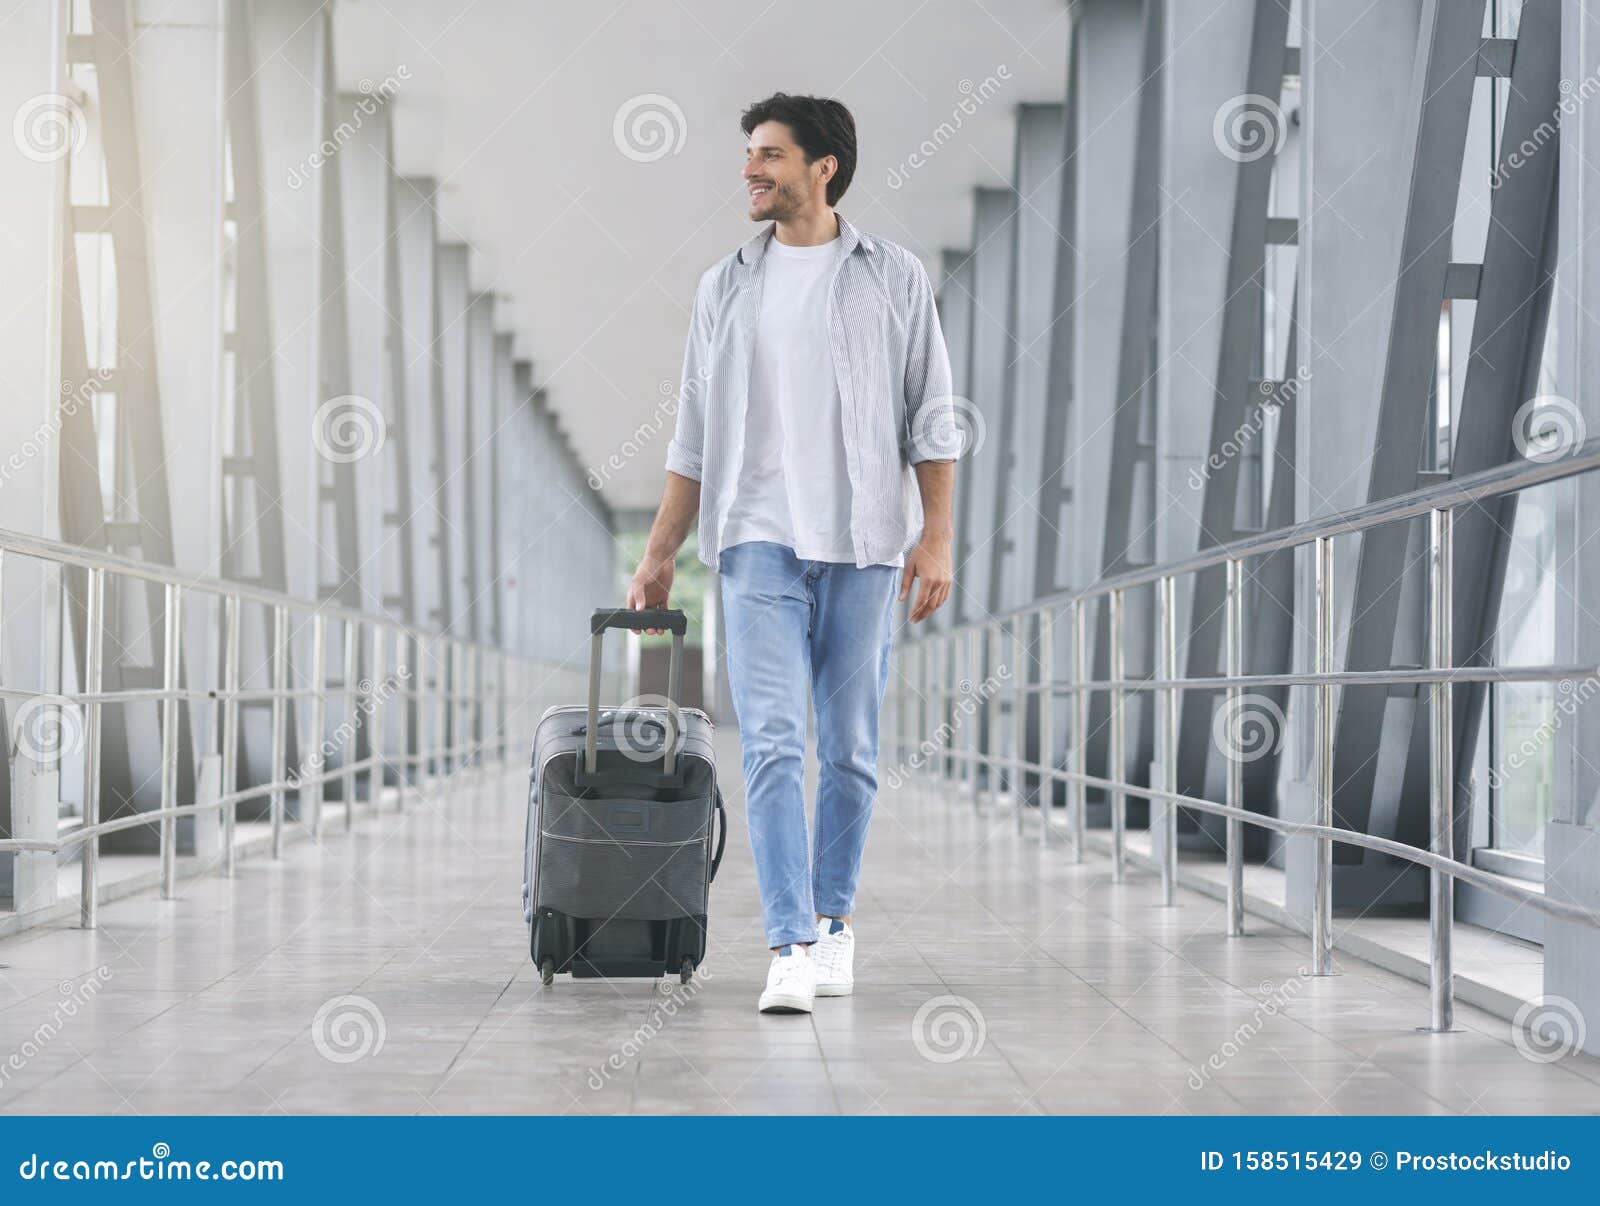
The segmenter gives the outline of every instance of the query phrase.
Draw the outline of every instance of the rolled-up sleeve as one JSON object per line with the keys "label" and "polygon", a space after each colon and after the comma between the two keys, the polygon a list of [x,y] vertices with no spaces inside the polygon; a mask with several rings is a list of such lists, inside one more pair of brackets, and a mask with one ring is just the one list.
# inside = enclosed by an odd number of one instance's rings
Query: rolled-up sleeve
{"label": "rolled-up sleeve", "polygon": [[932,287],[921,261],[913,256],[909,273],[906,318],[906,361],[904,379],[904,407],[903,450],[909,464],[954,460],[961,450],[951,439],[957,420],[954,410],[952,374]]}
{"label": "rolled-up sleeve", "polygon": [[682,373],[679,386],[675,433],[667,447],[666,470],[699,482],[702,478],[707,412],[706,401],[711,370],[710,351],[712,324],[711,274],[707,273],[701,280],[697,289],[687,336]]}

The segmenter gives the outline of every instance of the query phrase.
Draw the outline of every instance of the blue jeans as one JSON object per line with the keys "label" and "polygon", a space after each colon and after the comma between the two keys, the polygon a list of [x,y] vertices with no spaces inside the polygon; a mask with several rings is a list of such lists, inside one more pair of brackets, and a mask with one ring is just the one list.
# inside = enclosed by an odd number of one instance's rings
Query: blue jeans
{"label": "blue jeans", "polygon": [[[801,560],[784,545],[751,541],[723,550],[719,560],[729,676],[740,730],[748,823],[768,946],[816,940],[816,915],[850,915],[877,784],[879,713],[889,674],[893,608],[901,571],[892,566],[869,566]],[[813,831],[809,851],[803,786],[808,684],[812,694],[820,774]]]}

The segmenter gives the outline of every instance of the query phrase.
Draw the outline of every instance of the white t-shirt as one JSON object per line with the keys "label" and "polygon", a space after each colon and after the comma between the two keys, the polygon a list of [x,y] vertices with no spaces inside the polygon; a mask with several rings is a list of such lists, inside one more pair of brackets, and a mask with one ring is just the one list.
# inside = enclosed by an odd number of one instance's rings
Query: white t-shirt
{"label": "white t-shirt", "polygon": [[815,246],[787,246],[773,237],[766,247],[761,305],[756,330],[745,426],[744,450],[735,498],[724,529],[723,547],[750,541],[771,541],[791,548],[801,560],[855,563],[850,526],[852,496],[843,437],[841,403],[828,333],[827,305],[838,254],[839,239]]}

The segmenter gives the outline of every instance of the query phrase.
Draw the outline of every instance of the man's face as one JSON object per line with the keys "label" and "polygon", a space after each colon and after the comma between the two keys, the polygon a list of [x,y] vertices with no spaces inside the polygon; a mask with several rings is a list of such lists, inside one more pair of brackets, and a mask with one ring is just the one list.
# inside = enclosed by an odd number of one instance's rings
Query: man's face
{"label": "man's face", "polygon": [[787,124],[775,120],[760,123],[750,134],[744,175],[750,202],[749,218],[754,221],[780,221],[792,219],[810,207],[834,161],[832,156],[823,157],[808,165],[803,150],[795,141]]}

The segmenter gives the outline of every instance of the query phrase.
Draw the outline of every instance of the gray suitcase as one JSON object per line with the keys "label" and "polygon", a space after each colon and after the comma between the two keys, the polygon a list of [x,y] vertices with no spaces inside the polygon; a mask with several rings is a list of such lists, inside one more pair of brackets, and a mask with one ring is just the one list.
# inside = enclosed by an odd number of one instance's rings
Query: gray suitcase
{"label": "gray suitcase", "polygon": [[[726,823],[715,774],[712,722],[703,711],[677,707],[686,619],[682,610],[598,609],[593,615],[588,705],[552,706],[540,719],[534,739],[525,840],[524,915],[530,927],[530,952],[547,985],[558,971],[578,976],[657,976],[677,974],[686,982],[704,957],[708,891],[726,842]],[[667,629],[673,636],[666,707],[600,708],[599,691],[602,639],[607,628]]]}

